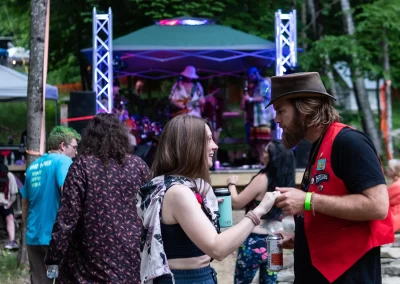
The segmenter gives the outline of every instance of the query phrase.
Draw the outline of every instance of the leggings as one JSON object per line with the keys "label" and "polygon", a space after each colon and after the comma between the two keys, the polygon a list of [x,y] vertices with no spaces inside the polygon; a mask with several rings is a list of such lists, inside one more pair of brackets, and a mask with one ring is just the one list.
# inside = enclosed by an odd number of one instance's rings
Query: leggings
{"label": "leggings", "polygon": [[236,264],[234,279],[234,284],[249,284],[252,282],[255,275],[258,269],[260,270],[259,277],[259,284],[275,284],[277,280],[277,272],[271,272],[267,270],[267,262],[266,239],[268,235],[264,235],[251,233],[249,236],[239,248],[238,253]]}

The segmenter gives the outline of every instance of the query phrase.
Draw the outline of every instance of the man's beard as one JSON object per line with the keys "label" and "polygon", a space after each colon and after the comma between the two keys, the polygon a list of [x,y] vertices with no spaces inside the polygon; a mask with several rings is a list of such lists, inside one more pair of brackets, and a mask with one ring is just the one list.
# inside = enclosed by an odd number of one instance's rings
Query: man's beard
{"label": "man's beard", "polygon": [[298,143],[299,145],[300,141],[304,139],[307,127],[305,121],[302,119],[292,119],[292,122],[287,126],[283,132],[282,139],[284,146],[288,149],[295,147]]}

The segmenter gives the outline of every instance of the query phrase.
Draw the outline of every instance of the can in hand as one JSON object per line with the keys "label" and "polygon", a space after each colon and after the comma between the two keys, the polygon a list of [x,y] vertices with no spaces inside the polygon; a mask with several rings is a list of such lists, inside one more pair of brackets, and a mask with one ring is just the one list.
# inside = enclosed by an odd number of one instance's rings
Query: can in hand
{"label": "can in hand", "polygon": [[277,272],[283,269],[283,252],[281,244],[278,242],[283,238],[279,235],[270,234],[267,238],[267,254],[268,252],[267,269],[270,271]]}

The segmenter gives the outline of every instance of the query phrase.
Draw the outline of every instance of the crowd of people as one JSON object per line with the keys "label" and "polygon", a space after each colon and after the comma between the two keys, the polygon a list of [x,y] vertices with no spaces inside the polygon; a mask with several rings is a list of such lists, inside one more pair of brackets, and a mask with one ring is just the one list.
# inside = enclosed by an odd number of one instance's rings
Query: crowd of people
{"label": "crowd of people", "polygon": [[[363,283],[370,284],[381,283],[380,246],[394,241],[391,206],[382,166],[373,144],[365,134],[339,122],[339,115],[333,104],[333,97],[327,93],[318,73],[312,72],[272,77],[269,100],[246,94],[243,100],[249,103],[254,116],[249,123],[262,118],[253,113],[260,108],[253,103],[260,103],[263,109],[273,107],[276,112],[275,122],[283,129],[282,141],[272,141],[260,148],[259,157],[265,165],[240,193],[236,187],[238,176],[230,176],[227,181],[234,209],[245,208],[246,214],[240,222],[225,230],[220,231],[218,204],[223,201],[217,198],[211,186],[209,171],[218,148],[214,140],[215,125],[195,114],[178,114],[166,124],[161,134],[151,169],[139,158],[130,153],[128,130],[115,114],[100,113],[91,120],[83,137],[70,128],[58,126],[51,132],[47,141],[49,152],[31,164],[27,170],[25,184],[21,192],[23,199],[23,222],[26,232],[32,283],[51,283],[46,274],[46,266],[59,266],[58,283],[217,283],[217,274],[210,264],[215,259],[221,261],[233,252],[239,250],[233,283],[251,283],[257,269],[260,269],[260,283],[276,283],[276,273],[269,271],[267,266],[266,237],[271,234],[280,234],[283,248],[294,248],[295,284],[312,283]],[[293,149],[304,138],[313,144],[300,188],[296,188]],[[284,216],[294,216],[295,233],[283,231],[281,221]],[[392,179],[398,178],[400,165],[389,162]],[[186,94],[199,92],[200,86],[195,91],[185,88],[180,91]],[[184,75],[194,77],[193,69],[187,68]],[[75,156],[80,141],[79,154]]]}

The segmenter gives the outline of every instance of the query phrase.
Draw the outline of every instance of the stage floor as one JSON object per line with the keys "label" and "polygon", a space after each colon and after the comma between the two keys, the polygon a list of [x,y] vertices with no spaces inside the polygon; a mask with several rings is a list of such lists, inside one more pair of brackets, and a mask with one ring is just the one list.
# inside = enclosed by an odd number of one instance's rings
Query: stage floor
{"label": "stage floor", "polygon": [[[212,187],[214,188],[219,187],[227,187],[227,178],[231,175],[238,175],[238,181],[237,186],[242,187],[246,186],[254,175],[261,169],[259,168],[236,167],[236,168],[231,167],[229,168],[222,168],[214,171],[210,171]],[[296,185],[299,186],[303,177],[304,169],[296,169]]]}

